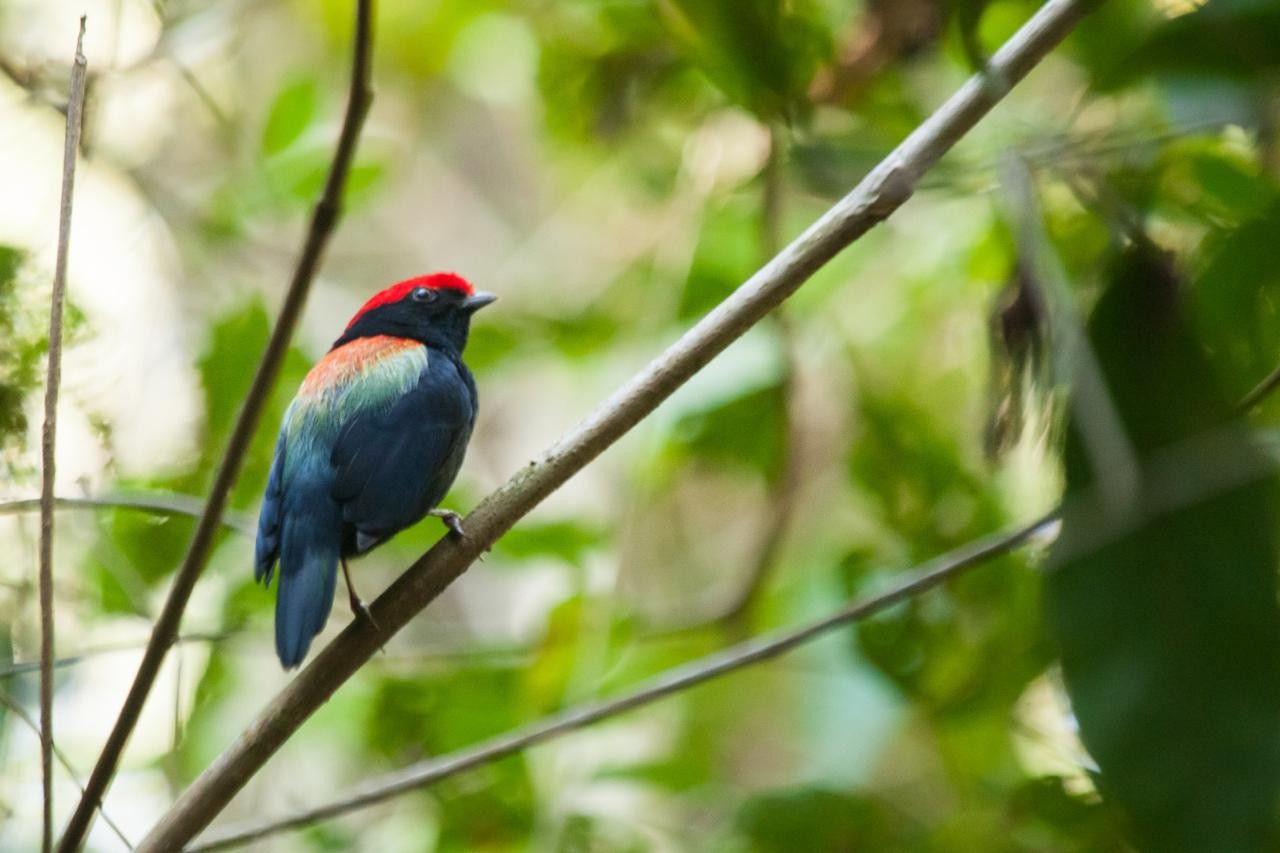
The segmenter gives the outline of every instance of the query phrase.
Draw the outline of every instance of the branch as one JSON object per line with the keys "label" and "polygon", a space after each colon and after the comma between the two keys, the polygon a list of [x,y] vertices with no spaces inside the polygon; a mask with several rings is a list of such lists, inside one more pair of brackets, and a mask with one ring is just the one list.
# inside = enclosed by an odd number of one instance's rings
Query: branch
{"label": "branch", "polygon": [[53,712],[54,640],[53,563],[55,453],[56,447],[57,407],[60,388],[63,322],[75,172],[83,114],[87,62],[82,50],[86,19],[81,15],[72,70],[65,131],[58,242],[52,290],[42,440],[42,472],[40,541],[38,577],[40,614],[40,730],[43,801],[42,851],[49,853],[53,845],[53,805],[52,768],[54,751],[52,717]]}
{"label": "branch", "polygon": [[352,795],[280,820],[220,835],[206,843],[187,847],[187,853],[201,853],[233,847],[363,808],[429,785],[597,722],[652,703],[667,696],[786,653],[846,624],[857,622],[933,588],[967,570],[1015,550],[1057,523],[1056,513],[1028,525],[972,542],[915,569],[910,576],[885,592],[851,604],[827,616],[799,627],[743,642],[671,669],[649,680],[624,695],[569,710],[454,753],[423,761],[365,783]]}
{"label": "branch", "polygon": [[[68,657],[60,658],[54,661],[54,668],[63,668],[73,666],[102,655],[141,650],[146,644],[122,642],[96,647]],[[238,631],[227,631],[219,633],[197,633],[180,636],[175,640],[175,646],[190,643],[216,643],[235,635]],[[38,671],[40,667],[39,662],[14,662],[0,669],[0,681]]]}
{"label": "branch", "polygon": [[[81,509],[114,508],[131,509],[169,516],[183,516],[201,518],[206,506],[204,501],[194,496],[175,493],[111,493],[103,495],[80,497],[53,497],[54,508]],[[220,520],[221,525],[246,536],[253,536],[255,532],[254,520],[245,513],[225,512]],[[26,498],[0,502],[0,515],[17,514],[39,509],[41,504],[41,498]]]}
{"label": "branch", "polygon": [[[781,308],[773,316],[782,363],[781,387],[783,427],[780,445],[779,470],[765,509],[764,531],[741,587],[722,612],[718,620],[740,631],[762,593],[786,538],[795,511],[801,484],[801,430],[797,384],[798,367],[794,333],[788,314]],[[766,260],[776,254],[781,244],[784,186],[785,141],[782,128],[775,125],[770,128],[770,150],[763,177],[762,200],[761,242]]]}
{"label": "branch", "polygon": [[1243,398],[1238,405],[1237,409],[1241,414],[1249,412],[1280,386],[1280,365],[1270,373]]}
{"label": "branch", "polygon": [[278,319],[238,419],[188,551],[176,575],[130,690],[58,848],[64,853],[77,850],[83,842],[96,807],[104,795],[160,669],[163,659],[178,633],[184,608],[210,555],[231,488],[235,482],[276,379],[314,277],[341,210],[344,189],[361,128],[372,100],[370,81],[372,29],[372,0],[357,0],[352,78],[347,106],[334,157],[323,192],[313,212],[307,236]]}
{"label": "branch", "polygon": [[[166,851],[180,848],[207,825],[289,737],[394,634],[456,579],[486,548],[552,492],[642,420],[683,383],[804,283],[812,273],[901,205],[910,196],[916,180],[998,102],[1008,88],[989,85],[989,77],[974,76],[842,200],[543,455],[494,492],[465,520],[467,538],[444,537],[373,602],[374,630],[368,620],[353,621],[298,674],[220,757],[207,767],[140,844],[140,851]],[[1071,29],[1096,0],[1050,0],[993,57],[989,73],[1009,84],[1024,77]]]}

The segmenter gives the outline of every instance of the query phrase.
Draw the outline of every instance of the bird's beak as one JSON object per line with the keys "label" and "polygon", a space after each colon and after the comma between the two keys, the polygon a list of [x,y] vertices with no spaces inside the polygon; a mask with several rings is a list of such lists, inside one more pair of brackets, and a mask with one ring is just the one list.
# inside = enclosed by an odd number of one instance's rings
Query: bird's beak
{"label": "bird's beak", "polygon": [[468,313],[472,313],[494,302],[498,298],[496,294],[485,292],[476,292],[461,303],[461,307]]}

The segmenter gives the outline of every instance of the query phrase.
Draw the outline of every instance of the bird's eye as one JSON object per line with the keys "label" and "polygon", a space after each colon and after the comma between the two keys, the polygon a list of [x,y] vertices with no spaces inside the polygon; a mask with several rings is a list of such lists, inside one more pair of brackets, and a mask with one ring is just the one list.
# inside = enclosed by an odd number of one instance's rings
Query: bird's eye
{"label": "bird's eye", "polygon": [[434,301],[437,297],[437,291],[426,287],[419,287],[412,290],[411,297],[414,301],[428,303]]}

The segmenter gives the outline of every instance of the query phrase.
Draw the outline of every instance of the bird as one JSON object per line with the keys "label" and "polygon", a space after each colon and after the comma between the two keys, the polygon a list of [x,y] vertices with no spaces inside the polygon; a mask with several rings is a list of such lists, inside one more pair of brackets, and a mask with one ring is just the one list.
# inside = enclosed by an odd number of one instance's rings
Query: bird
{"label": "bird", "polygon": [[452,535],[465,536],[458,513],[437,507],[459,473],[475,422],[479,402],[474,378],[462,358],[474,312],[496,300],[495,294],[475,291],[469,282],[455,273],[440,272],[407,279],[379,291],[362,305],[329,350],[309,371],[283,417],[259,515],[255,552],[255,580],[268,589],[276,573],[275,644],[279,660],[286,671],[299,665],[328,619],[335,595],[337,569],[341,565],[353,613],[377,627],[369,610],[353,587],[347,559],[364,554],[428,515],[440,516]]}

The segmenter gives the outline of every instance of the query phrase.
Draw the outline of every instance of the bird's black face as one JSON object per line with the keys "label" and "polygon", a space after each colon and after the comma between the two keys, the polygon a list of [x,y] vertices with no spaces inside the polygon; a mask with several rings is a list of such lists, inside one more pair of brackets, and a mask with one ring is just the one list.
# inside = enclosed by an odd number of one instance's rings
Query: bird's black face
{"label": "bird's black face", "polygon": [[412,289],[399,300],[378,306],[360,315],[335,343],[334,348],[357,338],[385,335],[415,339],[428,345],[461,353],[467,341],[471,314],[496,300],[496,295],[482,292],[470,294],[458,288],[420,286]]}

